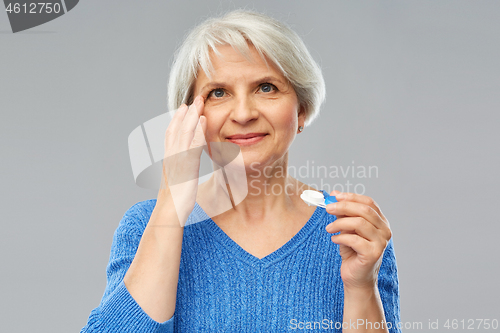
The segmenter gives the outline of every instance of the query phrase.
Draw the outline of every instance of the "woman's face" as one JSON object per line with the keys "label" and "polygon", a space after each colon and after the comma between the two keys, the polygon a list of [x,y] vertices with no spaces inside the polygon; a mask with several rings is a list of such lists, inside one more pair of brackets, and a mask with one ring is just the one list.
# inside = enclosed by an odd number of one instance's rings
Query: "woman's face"
{"label": "woman's face", "polygon": [[[219,46],[220,58],[211,51],[211,60],[214,68],[211,80],[207,77],[204,71],[200,69],[194,88],[194,97],[202,95],[205,100],[204,115],[207,121],[207,127],[206,136],[207,142],[231,142],[237,144],[241,149],[246,168],[251,165],[254,170],[270,165],[278,165],[284,162],[285,155],[294,139],[299,125],[303,127],[305,118],[303,112],[299,112],[299,102],[293,87],[273,64],[268,60],[269,69],[254,47],[250,45],[251,55],[253,59],[252,63],[230,45]],[[240,138],[234,137],[249,134],[254,138]]]}

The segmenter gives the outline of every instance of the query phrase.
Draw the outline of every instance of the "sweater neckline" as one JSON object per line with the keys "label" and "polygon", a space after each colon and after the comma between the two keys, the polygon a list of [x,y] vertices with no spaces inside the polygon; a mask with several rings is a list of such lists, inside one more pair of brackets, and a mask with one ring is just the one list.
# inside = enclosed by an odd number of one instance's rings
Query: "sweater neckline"
{"label": "sweater neckline", "polygon": [[305,224],[289,241],[275,251],[260,259],[245,250],[225,233],[204,211],[196,201],[194,209],[197,213],[203,215],[205,220],[203,224],[209,232],[211,232],[216,240],[240,260],[254,267],[267,267],[281,260],[291,253],[306,240],[308,236],[315,228],[315,227],[325,214],[326,210],[318,206],[307,222]]}

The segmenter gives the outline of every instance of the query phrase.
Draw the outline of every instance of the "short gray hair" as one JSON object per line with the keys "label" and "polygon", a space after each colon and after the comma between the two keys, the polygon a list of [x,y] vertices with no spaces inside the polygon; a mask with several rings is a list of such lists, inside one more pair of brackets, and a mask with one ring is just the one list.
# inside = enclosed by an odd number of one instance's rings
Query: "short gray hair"
{"label": "short gray hair", "polygon": [[249,59],[249,50],[247,42],[253,45],[264,60],[264,56],[268,57],[292,85],[297,95],[300,106],[304,108],[305,114],[305,125],[309,125],[319,114],[320,107],[325,98],[325,83],[319,66],[314,60],[299,36],[286,25],[266,15],[252,11],[239,9],[228,13],[221,17],[210,18],[194,28],[188,35],[176,53],[170,75],[168,86],[168,110],[175,110],[183,104],[192,104],[194,83],[200,66],[210,79],[210,74],[213,69],[209,53],[211,49],[215,54],[220,55],[216,47],[218,45],[231,45]]}

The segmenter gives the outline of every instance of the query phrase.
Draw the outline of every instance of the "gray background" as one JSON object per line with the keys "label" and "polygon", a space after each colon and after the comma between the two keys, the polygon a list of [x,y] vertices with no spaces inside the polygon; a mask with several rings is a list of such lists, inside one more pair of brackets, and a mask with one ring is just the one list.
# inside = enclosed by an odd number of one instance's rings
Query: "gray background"
{"label": "gray background", "polygon": [[[3,332],[80,332],[91,310],[98,305],[105,287],[107,264],[113,233],[126,210],[139,201],[156,197],[156,191],[138,188],[133,181],[127,145],[128,135],[136,126],[166,111],[166,86],[173,53],[189,28],[218,12],[241,7],[263,11],[289,24],[299,33],[324,71],[328,97],[319,119],[298,136],[291,150],[290,164],[298,167],[307,163],[330,166],[378,166],[378,178],[322,179],[326,183],[363,183],[368,194],[377,200],[391,223],[399,268],[402,322],[423,322],[439,320],[441,329],[446,319],[500,319],[499,288],[498,201],[495,194],[499,184],[498,132],[500,97],[500,1],[271,1],[108,1],[86,0],[60,18],[25,32],[12,35],[5,11],[0,14],[0,68],[1,234],[0,317]],[[320,180],[308,176],[300,180],[312,184]]]}

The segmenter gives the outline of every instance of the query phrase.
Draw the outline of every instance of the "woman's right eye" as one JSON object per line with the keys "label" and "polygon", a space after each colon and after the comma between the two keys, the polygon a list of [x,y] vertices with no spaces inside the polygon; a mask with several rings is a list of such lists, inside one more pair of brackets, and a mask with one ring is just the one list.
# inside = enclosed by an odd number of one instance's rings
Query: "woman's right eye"
{"label": "woman's right eye", "polygon": [[223,89],[219,88],[212,90],[208,95],[208,97],[211,97],[212,95],[216,98],[220,98],[224,96],[225,93]]}

